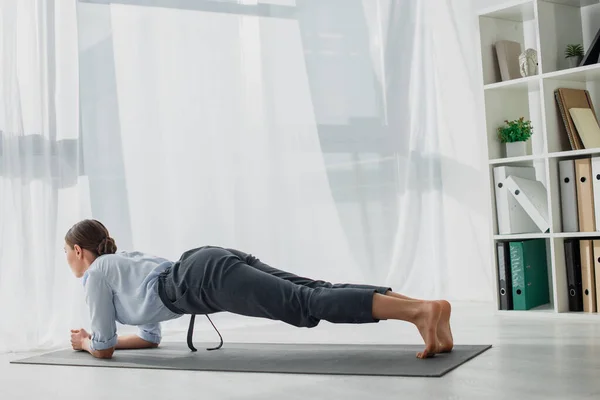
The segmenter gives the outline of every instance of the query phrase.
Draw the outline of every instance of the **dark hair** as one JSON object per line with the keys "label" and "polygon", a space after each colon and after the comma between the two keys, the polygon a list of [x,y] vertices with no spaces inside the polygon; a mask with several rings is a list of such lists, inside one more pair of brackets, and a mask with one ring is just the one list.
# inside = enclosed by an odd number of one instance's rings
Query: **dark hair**
{"label": "dark hair", "polygon": [[111,238],[107,229],[101,222],[93,219],[87,219],[79,222],[72,226],[65,236],[66,243],[70,246],[79,245],[82,249],[86,249],[99,256],[106,254],[113,254],[117,251],[117,247],[113,238]]}

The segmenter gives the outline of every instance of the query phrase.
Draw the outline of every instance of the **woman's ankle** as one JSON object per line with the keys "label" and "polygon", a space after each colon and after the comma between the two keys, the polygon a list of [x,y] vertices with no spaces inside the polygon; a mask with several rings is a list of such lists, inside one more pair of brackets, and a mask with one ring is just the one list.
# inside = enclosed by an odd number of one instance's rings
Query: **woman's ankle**
{"label": "woman's ankle", "polygon": [[417,300],[406,300],[391,296],[383,295],[376,293],[373,299],[373,317],[379,320],[386,320],[390,319],[401,320],[414,323],[420,318],[422,318],[422,314],[426,312],[425,302]]}

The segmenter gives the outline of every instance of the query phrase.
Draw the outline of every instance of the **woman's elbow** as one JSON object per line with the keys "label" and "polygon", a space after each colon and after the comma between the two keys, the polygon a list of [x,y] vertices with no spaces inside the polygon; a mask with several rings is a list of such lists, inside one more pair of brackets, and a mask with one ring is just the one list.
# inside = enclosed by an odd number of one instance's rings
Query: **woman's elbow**
{"label": "woman's elbow", "polygon": [[97,350],[94,355],[96,358],[103,359],[111,359],[113,355],[114,351],[114,348],[108,348],[110,349],[101,350]]}

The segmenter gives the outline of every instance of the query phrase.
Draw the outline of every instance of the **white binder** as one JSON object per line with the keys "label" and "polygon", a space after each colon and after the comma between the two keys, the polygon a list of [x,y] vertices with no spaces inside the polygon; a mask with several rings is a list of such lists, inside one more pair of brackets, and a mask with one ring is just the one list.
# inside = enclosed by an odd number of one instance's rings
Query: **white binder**
{"label": "white binder", "polygon": [[594,206],[596,226],[596,231],[600,231],[600,156],[591,156],[592,170],[593,193],[594,199]]}
{"label": "white binder", "polygon": [[505,184],[510,192],[536,224],[541,232],[547,232],[550,227],[548,208],[547,191],[545,187],[540,181],[521,178],[514,176],[510,176],[505,180]]}
{"label": "white binder", "polygon": [[562,232],[579,232],[579,227],[578,219],[577,198],[576,178],[574,161],[572,159],[559,161],[560,194],[560,198],[562,217]]}
{"label": "white binder", "polygon": [[499,166],[493,169],[498,230],[499,234],[533,233],[538,231],[538,227],[514,197],[508,191],[504,182],[509,175],[535,180],[536,176],[534,167]]}

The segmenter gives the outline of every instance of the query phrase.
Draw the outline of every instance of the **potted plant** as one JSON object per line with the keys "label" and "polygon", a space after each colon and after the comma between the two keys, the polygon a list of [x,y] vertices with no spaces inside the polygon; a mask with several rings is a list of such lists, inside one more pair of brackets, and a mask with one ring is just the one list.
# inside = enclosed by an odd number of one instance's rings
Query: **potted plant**
{"label": "potted plant", "polygon": [[576,67],[580,64],[584,54],[583,46],[580,44],[569,44],[566,48],[565,53],[565,57],[567,58],[570,68]]}
{"label": "potted plant", "polygon": [[533,133],[533,129],[530,121],[525,121],[523,116],[517,120],[509,121],[505,119],[505,125],[498,127],[498,136],[500,141],[506,145],[506,156],[509,157],[525,156],[527,151],[526,146],[526,141],[530,138]]}

